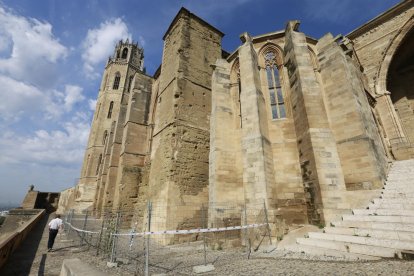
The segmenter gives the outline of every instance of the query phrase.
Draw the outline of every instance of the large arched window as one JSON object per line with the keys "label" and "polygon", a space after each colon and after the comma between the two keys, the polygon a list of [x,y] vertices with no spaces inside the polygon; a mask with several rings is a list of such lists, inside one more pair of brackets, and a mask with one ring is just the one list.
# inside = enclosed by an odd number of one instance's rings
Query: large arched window
{"label": "large arched window", "polygon": [[121,58],[126,59],[128,54],[128,48],[124,48],[122,52],[122,54]]}
{"label": "large arched window", "polygon": [[264,56],[266,72],[266,76],[270,97],[270,101],[272,114],[272,118],[275,119],[286,118],[286,111],[285,106],[281,84],[279,73],[279,71],[276,60],[276,55],[274,51],[268,50],[270,51],[264,52]]}
{"label": "large arched window", "polygon": [[119,88],[120,78],[120,74],[118,71],[115,75],[113,86],[113,89],[116,90]]}
{"label": "large arched window", "polygon": [[111,118],[113,108],[114,102],[112,101],[111,100],[108,111],[107,118]]}

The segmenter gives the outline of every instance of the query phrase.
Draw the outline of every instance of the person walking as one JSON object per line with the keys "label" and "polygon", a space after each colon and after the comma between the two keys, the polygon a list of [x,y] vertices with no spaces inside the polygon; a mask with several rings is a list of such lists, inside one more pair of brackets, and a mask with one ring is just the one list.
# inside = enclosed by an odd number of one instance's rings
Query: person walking
{"label": "person walking", "polygon": [[56,236],[57,236],[59,229],[63,229],[63,222],[60,215],[58,213],[55,218],[56,219],[51,220],[48,225],[49,225],[49,231],[48,248],[48,252],[52,251],[52,250]]}

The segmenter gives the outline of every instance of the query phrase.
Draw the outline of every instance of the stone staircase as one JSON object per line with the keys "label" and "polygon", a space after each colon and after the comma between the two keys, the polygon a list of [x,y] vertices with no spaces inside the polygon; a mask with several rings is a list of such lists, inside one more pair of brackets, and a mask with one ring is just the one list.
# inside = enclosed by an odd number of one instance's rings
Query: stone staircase
{"label": "stone staircase", "polygon": [[342,215],[342,221],[331,223],[330,227],[325,227],[323,233],[319,232],[311,232],[304,238],[298,238],[297,242],[301,251],[310,254],[343,257],[353,260],[373,260],[383,258],[410,258],[414,252],[414,159],[399,161],[394,162],[389,173],[388,178],[382,192],[380,198],[374,199],[366,209],[354,209],[352,215]]}

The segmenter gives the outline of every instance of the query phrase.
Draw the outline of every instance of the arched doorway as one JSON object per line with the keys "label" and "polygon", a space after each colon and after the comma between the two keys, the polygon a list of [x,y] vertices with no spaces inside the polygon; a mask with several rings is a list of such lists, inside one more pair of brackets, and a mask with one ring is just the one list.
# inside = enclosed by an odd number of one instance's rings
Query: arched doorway
{"label": "arched doorway", "polygon": [[407,34],[394,54],[389,67],[387,77],[387,91],[391,92],[391,99],[397,114],[401,122],[402,128],[405,135],[405,141],[400,142],[414,144],[414,27]]}

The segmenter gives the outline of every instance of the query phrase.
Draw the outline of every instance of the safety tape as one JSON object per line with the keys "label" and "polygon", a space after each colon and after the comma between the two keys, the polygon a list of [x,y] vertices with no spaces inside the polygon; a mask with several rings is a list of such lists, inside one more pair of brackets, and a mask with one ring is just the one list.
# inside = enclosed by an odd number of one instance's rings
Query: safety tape
{"label": "safety tape", "polygon": [[174,234],[188,234],[201,233],[214,232],[218,232],[236,230],[247,229],[252,228],[256,228],[268,225],[267,223],[262,223],[264,224],[254,224],[239,226],[235,226],[216,228],[197,229],[183,230],[177,230],[155,231],[146,232],[134,233],[116,233],[118,234],[111,233],[111,235],[116,236],[136,236],[153,235]]}
{"label": "safety tape", "polygon": [[84,230],[77,228],[73,226],[69,223],[67,223],[71,228],[79,232],[89,233],[94,234],[98,234],[101,232],[99,231],[97,232]]}
{"label": "safety tape", "polygon": [[[72,218],[71,221],[83,221],[86,219],[82,218]],[[87,218],[88,221],[93,220],[101,220],[101,219]]]}

